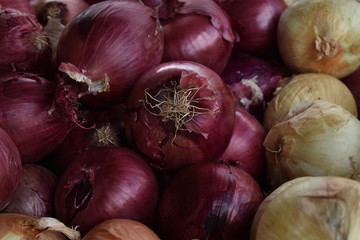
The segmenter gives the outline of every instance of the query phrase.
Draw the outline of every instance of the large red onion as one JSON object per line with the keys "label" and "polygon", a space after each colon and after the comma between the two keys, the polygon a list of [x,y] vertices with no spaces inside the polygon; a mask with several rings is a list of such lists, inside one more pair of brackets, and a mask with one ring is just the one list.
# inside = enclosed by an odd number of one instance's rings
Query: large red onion
{"label": "large red onion", "polygon": [[18,149],[23,163],[29,163],[38,161],[54,150],[63,140],[67,134],[70,126],[68,122],[57,110],[53,104],[55,97],[56,84],[46,79],[34,74],[26,73],[11,73],[0,75],[0,125],[9,135],[12,138]]}
{"label": "large red onion", "polygon": [[283,0],[253,0],[249,1],[239,0],[218,0],[224,8],[232,20],[235,32],[239,34],[240,40],[235,46],[237,52],[247,53],[264,56],[271,56],[277,53],[277,42],[276,38],[277,32],[277,26],[281,13],[287,8]]}
{"label": "large red onion", "polygon": [[36,164],[23,164],[21,173],[20,180],[15,193],[10,202],[2,212],[11,213],[19,213],[31,216],[38,217],[54,217],[54,207],[53,205],[55,190],[58,180],[54,173],[48,169],[43,166]]}
{"label": "large red onion", "polygon": [[30,3],[30,1],[26,0],[0,0],[0,8],[12,8],[20,11],[23,12],[31,14],[35,14],[35,12],[33,8]]}
{"label": "large red onion", "polygon": [[55,207],[57,216],[65,223],[70,226],[79,226],[79,231],[83,234],[87,232],[93,227],[103,221],[114,218],[125,218],[138,221],[149,226],[153,223],[155,211],[158,199],[158,184],[153,172],[146,162],[136,153],[124,147],[100,147],[90,149],[84,152],[74,160],[61,177],[58,184],[55,197]]}
{"label": "large red onion", "polygon": [[265,149],[263,144],[266,134],[264,129],[260,122],[252,115],[243,108],[238,106],[236,109],[236,118],[234,131],[228,147],[220,158],[222,160],[226,162],[230,162],[234,164],[242,169],[251,175],[254,179],[258,181],[263,179],[265,172],[266,159],[265,156]]}
{"label": "large red onion", "polygon": [[48,39],[41,24],[36,19],[35,15],[23,12],[10,8],[0,8],[0,51],[1,55],[0,62],[0,73],[18,71],[37,72],[44,73],[50,59],[51,51],[49,46]]}
{"label": "large red onion", "polygon": [[18,151],[14,143],[8,134],[1,128],[0,129],[0,173],[0,210],[4,208],[11,200],[15,193],[17,187],[20,180],[21,171],[22,167],[20,156]]}
{"label": "large red onion", "polygon": [[160,238],[166,240],[211,239],[235,240],[247,238],[254,215],[263,199],[263,196],[259,186],[251,176],[239,168],[228,165],[213,163],[198,163],[190,166],[182,170],[172,178],[169,185],[165,190],[160,199],[158,210],[158,229]]}
{"label": "large red onion", "polygon": [[165,7],[169,11],[170,5],[174,6],[173,15],[165,19],[162,22],[164,26],[164,51],[163,62],[179,60],[186,60],[200,63],[210,68],[220,74],[224,69],[230,56],[235,38],[231,26],[229,18],[222,8],[216,1],[200,0],[180,0],[176,1],[164,1],[161,7]]}
{"label": "large red onion", "polygon": [[76,84],[77,80],[83,89],[79,94],[81,96],[86,95],[82,98],[82,102],[90,105],[103,106],[110,104],[116,104],[124,101],[130,89],[143,72],[160,63],[163,52],[163,33],[159,22],[155,16],[154,10],[136,1],[131,0],[113,1],[109,0],[92,5],[73,18],[66,26],[60,38],[57,50],[57,59],[59,64],[61,64],[59,69],[72,79],[72,84]]}
{"label": "large red onion", "polygon": [[233,98],[229,89],[218,74],[203,65],[193,62],[180,62],[175,61],[161,64],[151,69],[142,76],[131,90],[127,103],[127,114],[125,118],[125,129],[129,143],[145,155],[153,166],[163,171],[175,171],[182,167],[195,162],[217,160],[226,148],[231,138],[235,119],[235,111]]}

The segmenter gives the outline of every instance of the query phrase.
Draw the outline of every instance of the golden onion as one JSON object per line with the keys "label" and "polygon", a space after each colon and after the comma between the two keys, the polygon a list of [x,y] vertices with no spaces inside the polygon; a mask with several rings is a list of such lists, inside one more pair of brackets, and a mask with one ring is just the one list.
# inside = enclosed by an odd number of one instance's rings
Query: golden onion
{"label": "golden onion", "polygon": [[348,87],[340,80],[330,75],[318,73],[304,73],[302,74],[295,75],[287,80],[283,87],[279,88],[272,99],[267,105],[264,113],[263,124],[266,131],[276,124],[283,115],[287,113],[290,108],[298,103],[305,101],[317,100],[320,99],[335,103],[341,106],[357,117],[357,107],[355,99]]}

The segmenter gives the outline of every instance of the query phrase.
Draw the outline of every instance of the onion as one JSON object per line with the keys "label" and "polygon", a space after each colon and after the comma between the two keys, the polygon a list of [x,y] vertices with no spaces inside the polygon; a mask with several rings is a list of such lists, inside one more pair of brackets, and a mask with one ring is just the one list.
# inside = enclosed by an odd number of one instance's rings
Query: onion
{"label": "onion", "polygon": [[282,116],[287,113],[292,106],[300,102],[320,99],[335,103],[341,106],[356,116],[357,116],[357,106],[354,97],[345,84],[338,79],[330,75],[317,73],[305,73],[292,76],[286,80],[282,80],[284,85],[278,89],[275,95],[266,107],[263,120],[263,125],[266,131],[269,131],[271,127],[275,125]]}
{"label": "onion", "polygon": [[0,210],[4,208],[10,202],[14,195],[20,180],[20,176],[22,167],[19,153],[14,143],[8,134],[0,127],[0,167],[1,165],[0,172],[0,183],[1,181],[0,190]]}
{"label": "onion", "polygon": [[72,85],[80,84],[82,88],[78,96],[82,96],[81,101],[89,105],[104,106],[117,104],[124,101],[130,89],[143,72],[160,63],[163,51],[163,36],[160,24],[154,15],[154,10],[138,2],[130,0],[126,0],[118,1],[114,0],[101,2],[90,6],[75,17],[67,24],[60,38],[57,50],[57,60],[60,65],[59,70],[64,73],[71,79]]}
{"label": "onion", "polygon": [[63,140],[69,131],[70,125],[66,119],[62,115],[60,111],[53,104],[55,97],[56,84],[42,77],[28,73],[11,73],[0,75],[0,104],[0,125],[9,135],[13,140],[19,151],[23,163],[29,163],[38,161],[54,150]]}
{"label": "onion", "polygon": [[360,66],[356,71],[346,77],[341,79],[349,89],[353,95],[355,99],[357,107],[357,111],[359,114],[360,110]]}
{"label": "onion", "polygon": [[282,121],[270,129],[264,141],[264,145],[266,149],[267,169],[267,173],[268,183],[270,188],[275,188],[286,181],[303,176],[338,176],[351,178],[358,176],[359,172],[358,167],[360,163],[360,121],[352,114],[337,104],[322,100],[316,100],[297,104],[292,107]]}
{"label": "onion", "polygon": [[[200,63],[210,68],[220,74],[224,69],[229,59],[235,39],[230,23],[229,19],[227,15],[216,1],[200,0],[180,0],[173,4],[175,8],[173,16],[162,21],[164,28],[164,49],[163,62],[171,61],[184,60],[192,61]],[[166,1],[160,6],[170,8],[167,4],[170,1]]]}
{"label": "onion", "polygon": [[126,219],[111,219],[103,222],[99,224],[94,227],[84,236],[83,236],[82,240],[104,240],[104,236],[108,240],[117,240],[121,239],[132,240],[160,240],[156,233],[147,226],[137,221]]}
{"label": "onion", "polygon": [[10,8],[0,8],[0,50],[1,54],[0,65],[0,73],[19,71],[23,71],[44,73],[48,64],[47,64],[50,59],[50,50],[48,40],[43,28],[34,15],[23,12]]}
{"label": "onion", "polygon": [[260,120],[262,120],[264,110],[267,102],[271,100],[276,89],[281,79],[283,78],[284,74],[280,67],[274,63],[254,56],[239,53],[235,53],[231,57],[225,69],[221,75],[223,79],[229,86],[235,98],[235,101],[246,109]]}
{"label": "onion", "polygon": [[35,12],[32,6],[30,5],[30,1],[25,0],[0,0],[0,8],[12,8],[22,12],[31,14],[35,14]]}
{"label": "onion", "polygon": [[39,218],[26,215],[22,214],[8,213],[0,213],[0,227],[1,225],[0,233],[1,239],[6,240],[14,239],[19,240],[64,240],[68,239],[73,240],[80,240],[80,236],[79,232],[66,226],[61,222],[54,218],[49,217],[45,217]]}
{"label": "onion", "polygon": [[55,206],[56,214],[61,221],[71,226],[78,226],[81,233],[85,234],[96,225],[103,221],[114,218],[124,218],[138,221],[148,226],[152,225],[158,198],[158,184],[153,172],[146,162],[136,153],[124,147],[100,147],[90,149],[84,152],[75,159],[69,166],[60,178],[55,195]]}
{"label": "onion", "polygon": [[56,185],[57,185],[57,177],[48,169],[40,165],[36,164],[23,164],[21,173],[20,180],[15,193],[10,202],[2,211],[8,213],[19,213],[36,217],[54,217],[54,210],[53,203]]}
{"label": "onion", "polygon": [[184,61],[180,62],[174,61],[158,65],[147,72],[137,81],[130,93],[127,103],[127,114],[125,118],[125,127],[127,138],[130,144],[147,157],[153,167],[165,172],[173,172],[185,166],[196,162],[217,160],[226,148],[230,140],[233,130],[235,117],[234,102],[230,91],[218,74],[203,65],[193,62]]}
{"label": "onion", "polygon": [[236,117],[234,131],[231,139],[229,144],[227,148],[220,158],[221,160],[225,161],[229,161],[239,167],[243,170],[248,173],[256,180],[260,180],[264,176],[265,170],[266,159],[265,158],[265,149],[263,143],[266,134],[264,129],[259,121],[253,116],[244,109],[238,106],[236,109]]}
{"label": "onion", "polygon": [[360,65],[360,30],[358,26],[360,25],[360,18],[355,17],[360,10],[360,3],[356,0],[346,0],[342,1],[334,0],[311,0],[307,1],[297,1],[286,9],[281,16],[278,28],[278,46],[284,62],[295,71],[300,72],[316,72],[329,74],[339,78],[342,78],[354,72]]}
{"label": "onion", "polygon": [[286,7],[283,0],[254,0],[250,1],[236,0],[218,0],[221,4],[232,20],[235,32],[239,35],[240,39],[235,46],[235,51],[243,53],[247,53],[262,56],[273,56],[277,54],[277,41],[276,39],[277,27],[280,16]]}
{"label": "onion", "polygon": [[359,210],[360,185],[358,181],[339,177],[329,176],[321,177],[301,177],[285,183],[269,195],[261,204],[256,214],[251,227],[251,235],[250,240],[267,240],[290,239],[294,240],[311,239],[317,240],[324,239],[342,239],[353,240],[358,239],[359,234],[358,229],[358,225],[360,213]]}
{"label": "onion", "polygon": [[161,197],[158,209],[158,231],[161,239],[181,240],[190,239],[222,239],[226,240],[237,239],[247,239],[247,237],[253,217],[263,198],[260,188],[254,179],[241,169],[233,166],[215,163],[204,162],[192,165],[182,170],[172,178],[169,185],[165,190]]}

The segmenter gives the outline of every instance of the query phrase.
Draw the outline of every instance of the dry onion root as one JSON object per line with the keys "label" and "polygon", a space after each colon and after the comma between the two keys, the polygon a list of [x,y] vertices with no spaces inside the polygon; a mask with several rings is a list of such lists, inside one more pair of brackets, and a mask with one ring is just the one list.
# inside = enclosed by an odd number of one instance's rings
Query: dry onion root
{"label": "dry onion root", "polygon": [[353,240],[359,238],[358,227],[360,223],[360,183],[354,180],[340,177],[330,176],[318,176],[316,177],[302,177],[286,182],[270,194],[261,204],[255,216],[250,232],[250,240],[278,240],[282,239],[301,240],[307,239],[308,240]]}

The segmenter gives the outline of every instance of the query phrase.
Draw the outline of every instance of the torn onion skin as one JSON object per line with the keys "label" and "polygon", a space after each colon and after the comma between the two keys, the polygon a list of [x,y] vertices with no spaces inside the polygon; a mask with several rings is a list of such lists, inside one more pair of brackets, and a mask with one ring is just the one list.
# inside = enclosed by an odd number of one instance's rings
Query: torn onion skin
{"label": "torn onion skin", "polygon": [[130,145],[146,156],[147,159],[154,168],[164,172],[175,172],[185,166],[196,162],[217,160],[226,148],[230,140],[234,126],[235,118],[235,105],[230,90],[220,77],[212,70],[198,63],[186,61],[173,61],[158,65],[147,72],[138,80],[130,93],[127,103],[127,113],[125,117],[125,128],[127,139]]}

